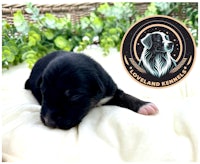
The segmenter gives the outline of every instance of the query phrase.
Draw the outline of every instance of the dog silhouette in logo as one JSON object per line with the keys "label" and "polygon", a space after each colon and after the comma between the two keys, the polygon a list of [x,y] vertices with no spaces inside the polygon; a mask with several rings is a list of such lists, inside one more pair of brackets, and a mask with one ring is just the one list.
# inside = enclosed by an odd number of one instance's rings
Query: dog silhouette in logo
{"label": "dog silhouette in logo", "polygon": [[171,51],[172,53],[174,47],[174,43],[173,42],[169,40],[169,36],[162,32],[158,32],[149,33],[143,38],[141,40],[142,45],[144,46],[139,63],[138,65],[142,68],[146,70],[146,71],[154,76],[158,77],[162,77],[163,76],[173,68],[176,66],[176,62],[171,56]]}

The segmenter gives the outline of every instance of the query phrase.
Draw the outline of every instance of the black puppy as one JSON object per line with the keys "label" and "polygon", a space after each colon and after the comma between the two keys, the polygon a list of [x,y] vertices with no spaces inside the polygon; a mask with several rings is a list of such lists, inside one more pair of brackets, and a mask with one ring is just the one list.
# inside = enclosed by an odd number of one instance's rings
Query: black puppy
{"label": "black puppy", "polygon": [[115,105],[127,108],[133,111],[143,114],[155,114],[158,110],[154,104],[143,101],[129,95],[120,90],[112,79],[104,69],[99,64],[89,57],[83,54],[61,51],[56,51],[38,60],[33,68],[29,78],[26,82],[25,87],[26,89],[30,89],[35,97],[42,106],[41,111],[41,119],[44,124],[50,127],[57,128],[65,129],[69,129],[79,124],[84,116],[94,107],[100,105]]}

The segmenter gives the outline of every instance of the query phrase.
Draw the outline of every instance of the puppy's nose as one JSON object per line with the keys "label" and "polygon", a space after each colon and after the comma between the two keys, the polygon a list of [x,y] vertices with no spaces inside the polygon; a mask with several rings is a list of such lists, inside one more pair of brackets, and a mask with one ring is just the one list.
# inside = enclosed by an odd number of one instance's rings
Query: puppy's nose
{"label": "puppy's nose", "polygon": [[171,50],[172,49],[174,44],[172,42],[168,42],[170,43],[167,43],[166,48],[167,50]]}
{"label": "puppy's nose", "polygon": [[56,122],[51,119],[47,118],[48,117],[43,117],[42,120],[45,125],[52,128],[56,128]]}

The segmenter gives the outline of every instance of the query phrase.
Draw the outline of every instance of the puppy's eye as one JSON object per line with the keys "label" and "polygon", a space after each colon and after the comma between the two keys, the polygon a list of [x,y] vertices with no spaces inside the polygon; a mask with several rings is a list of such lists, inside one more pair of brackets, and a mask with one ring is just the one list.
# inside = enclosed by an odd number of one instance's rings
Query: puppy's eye
{"label": "puppy's eye", "polygon": [[71,102],[76,102],[80,100],[82,96],[81,94],[76,93],[76,94],[69,90],[67,90],[65,92],[64,91],[65,99]]}

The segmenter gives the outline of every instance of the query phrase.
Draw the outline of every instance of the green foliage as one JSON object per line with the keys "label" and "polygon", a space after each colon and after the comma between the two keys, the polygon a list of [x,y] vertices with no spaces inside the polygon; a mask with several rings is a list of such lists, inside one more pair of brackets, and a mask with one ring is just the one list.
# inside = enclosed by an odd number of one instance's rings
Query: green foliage
{"label": "green foliage", "polygon": [[198,44],[198,9],[194,9],[194,8],[190,6],[190,3],[187,3],[187,7],[188,6],[186,10],[187,16],[187,17],[184,22],[189,28],[193,36],[197,46]]}
{"label": "green foliage", "polygon": [[[3,21],[3,25],[2,30],[3,37],[2,60],[2,64],[3,68],[9,68],[10,65],[15,65],[21,62],[26,61],[31,68],[37,60],[48,53],[57,50],[61,49],[69,51],[73,50],[74,46],[71,41],[69,36],[73,36],[72,29],[72,23],[68,17],[62,18],[58,18],[48,12],[44,15],[40,15],[38,9],[29,3],[27,6],[26,11],[31,15],[32,21],[25,20],[24,16],[20,10],[13,14],[13,20],[14,24],[12,26],[5,21]],[[31,22],[34,21],[34,23]]]}
{"label": "green foliage", "polygon": [[[26,61],[31,68],[37,60],[48,53],[56,50],[77,51],[83,51],[88,45],[95,44],[99,44],[104,51],[104,55],[108,54],[110,48],[115,47],[119,50],[120,48],[122,38],[129,27],[138,20],[147,16],[159,14],[167,15],[173,12],[178,12],[179,3],[151,3],[143,15],[138,14],[133,3],[128,2],[112,3],[114,4],[105,3],[101,4],[95,11],[91,12],[89,16],[82,17],[79,23],[72,24],[69,15],[60,19],[51,13],[40,14],[39,9],[30,3],[27,3],[26,12],[30,14],[31,21],[26,21],[22,12],[23,11],[18,11],[13,15],[14,25],[9,24],[5,21],[2,22],[2,64],[3,68],[10,68],[8,67]],[[192,7],[187,7],[187,18],[184,22],[191,30],[196,42],[198,38],[197,34],[198,24],[197,22],[198,18],[198,11],[191,8]]]}
{"label": "green foliage", "polygon": [[136,15],[136,19],[137,21],[141,19],[149,16],[158,15],[157,7],[156,7],[155,3],[150,3],[148,7],[147,8],[147,9],[144,13],[143,15]]}
{"label": "green foliage", "polygon": [[169,15],[173,12],[178,12],[179,10],[179,6],[182,4],[179,2],[175,3],[167,2],[155,2],[155,5],[157,9],[157,14],[168,15]]}
{"label": "green foliage", "polygon": [[13,21],[16,28],[19,33],[26,34],[29,30],[28,22],[25,20],[24,16],[21,11],[17,11],[14,15],[14,17]]}
{"label": "green foliage", "polygon": [[105,53],[105,56],[109,51],[109,49],[113,47],[117,47],[119,51],[121,42],[123,36],[127,30],[135,21],[134,16],[136,13],[136,11],[134,7],[134,3],[115,3],[112,5],[107,4],[109,3],[105,3],[101,5],[100,5],[95,12],[91,13],[89,17],[85,17],[81,18],[80,22],[82,31],[84,35],[82,36],[87,36],[87,39],[82,40],[79,47],[78,46],[78,50],[82,50],[88,45],[92,43],[98,35],[99,40],[97,41],[103,49]]}
{"label": "green foliage", "polygon": [[[172,3],[168,2],[156,2],[155,5],[157,9],[157,14],[167,15],[171,15],[172,13],[177,15],[177,17],[176,18],[183,22],[189,29],[193,36],[197,46],[198,44],[198,9],[193,7],[192,7],[191,3],[187,2],[176,2]],[[186,10],[186,19],[182,20],[184,18],[182,18],[180,13],[182,10]],[[184,5],[184,9],[182,8]]]}

